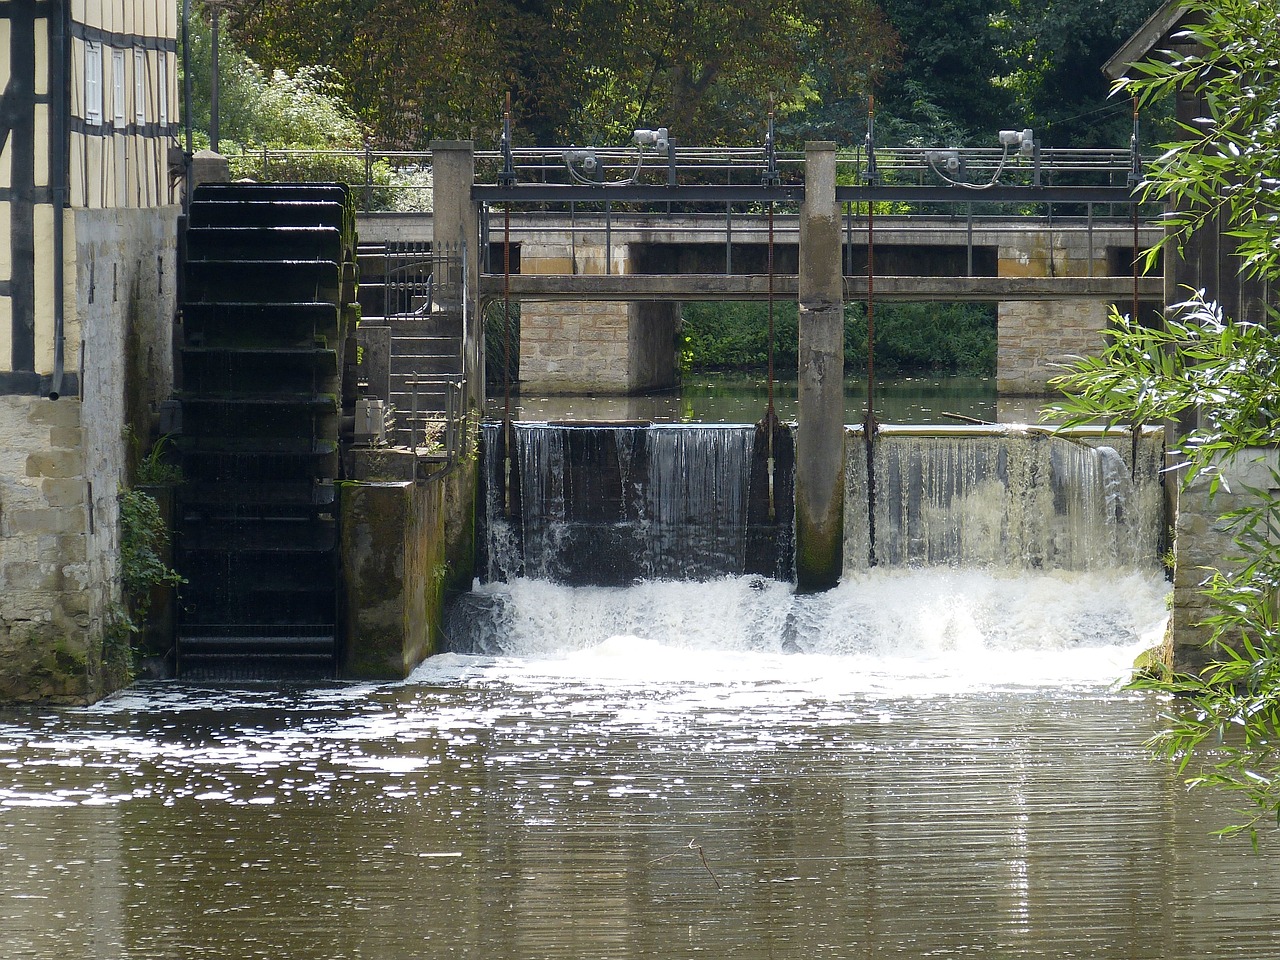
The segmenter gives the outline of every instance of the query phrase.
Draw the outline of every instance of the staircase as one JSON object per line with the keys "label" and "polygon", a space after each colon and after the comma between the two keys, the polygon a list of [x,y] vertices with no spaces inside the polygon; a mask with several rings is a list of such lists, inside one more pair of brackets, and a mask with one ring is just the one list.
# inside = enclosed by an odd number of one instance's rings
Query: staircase
{"label": "staircase", "polygon": [[177,676],[196,681],[315,679],[334,676],[337,660],[338,542],[334,483],[339,471],[339,437],[345,398],[347,339],[354,327],[356,278],[354,209],[345,185],[206,184],[194,190],[186,236],[181,353],[181,451],[185,479],[179,493],[175,535],[175,565],[187,582],[179,591]]}
{"label": "staircase", "polygon": [[390,359],[388,401],[395,411],[394,428],[387,438],[391,444],[404,447],[423,446],[428,432],[447,418],[460,416],[457,386],[463,378],[460,272],[457,250],[432,249],[430,245],[412,242],[371,245],[360,252],[380,274],[381,292],[376,308],[383,318],[369,317],[369,325],[390,327]]}

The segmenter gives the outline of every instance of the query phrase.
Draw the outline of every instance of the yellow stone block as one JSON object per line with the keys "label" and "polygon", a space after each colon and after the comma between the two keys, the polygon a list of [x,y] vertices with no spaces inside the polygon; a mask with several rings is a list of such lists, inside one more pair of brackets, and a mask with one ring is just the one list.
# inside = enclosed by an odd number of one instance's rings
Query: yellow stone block
{"label": "yellow stone block", "polygon": [[1050,275],[1049,266],[1049,261],[1043,257],[1022,256],[1014,258],[1001,257],[998,262],[998,277],[1046,277]]}
{"label": "yellow stone block", "polygon": [[573,271],[573,263],[570,257],[521,257],[521,273],[527,275],[571,275]]}

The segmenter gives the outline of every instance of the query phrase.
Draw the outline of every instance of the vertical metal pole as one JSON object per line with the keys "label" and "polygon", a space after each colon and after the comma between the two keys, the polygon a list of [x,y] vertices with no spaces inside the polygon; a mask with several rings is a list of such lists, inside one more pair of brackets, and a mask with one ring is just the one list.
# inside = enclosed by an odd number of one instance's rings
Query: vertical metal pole
{"label": "vertical metal pole", "polygon": [[511,413],[511,385],[512,375],[511,362],[512,358],[510,308],[511,249],[510,234],[510,203],[504,205],[504,334],[505,340],[504,359],[504,501],[506,514],[510,517],[513,507],[511,484],[511,444],[512,436]]}
{"label": "vertical metal pole", "polygon": [[868,171],[868,217],[867,244],[867,325],[868,329],[867,364],[867,402],[863,433],[863,439],[866,446],[867,490],[869,535],[868,564],[876,566],[876,528],[875,524],[876,498],[874,442],[878,429],[874,409],[874,353],[875,341],[874,306],[874,190],[877,174],[874,159],[875,142],[874,135],[874,93],[869,96],[868,130],[867,138],[869,160]]}
{"label": "vertical metal pole", "polygon": [[606,239],[605,248],[605,274],[611,274],[611,203],[605,200]]}
{"label": "vertical metal pole", "polygon": [[220,76],[219,66],[220,28],[220,4],[214,1],[211,5],[212,52],[210,95],[210,149],[215,153],[219,151],[220,142],[219,131],[219,98]]}
{"label": "vertical metal pole", "polygon": [[854,217],[853,213],[854,203],[846,203],[845,208],[845,222],[846,226],[845,239],[844,274],[848,276],[853,276],[853,225]]}
{"label": "vertical metal pole", "polygon": [[1094,244],[1093,223],[1094,219],[1093,214],[1093,202],[1088,202],[1087,205],[1087,257],[1088,261],[1087,270],[1087,276],[1091,278],[1094,276]]}
{"label": "vertical metal pole", "polygon": [[[513,507],[511,484],[511,384],[512,376],[511,361],[512,357],[510,311],[511,246],[510,229],[510,201],[504,204],[504,298],[503,303],[504,321],[504,506],[506,515],[511,516]],[[510,93],[508,93],[504,117],[504,143],[510,144]]]}
{"label": "vertical metal pole", "polygon": [[966,225],[967,229],[966,250],[966,276],[971,277],[974,275],[973,264],[973,218],[972,203],[966,204],[967,210]]}
{"label": "vertical metal pole", "polygon": [[365,190],[364,189],[365,205],[365,210],[368,211],[372,209],[372,162],[371,149],[367,141],[364,150]]}
{"label": "vertical metal pole", "polygon": [[418,374],[415,370],[411,376],[411,413],[410,428],[412,453],[415,459],[414,472],[415,481],[417,474],[416,462],[417,454],[418,403]]}
{"label": "vertical metal pole", "polygon": [[726,234],[725,247],[725,271],[726,275],[732,274],[733,270],[732,263],[732,220],[731,205],[726,202],[725,211],[725,230]]}
{"label": "vertical metal pole", "polygon": [[[774,294],[774,202],[770,199],[768,206],[767,272],[768,276],[768,373],[766,426],[767,434],[768,512],[770,521],[776,520],[775,492],[774,488],[775,472],[774,428],[777,421],[774,400],[774,359],[775,337]],[[772,134],[772,115],[770,115],[770,126]]]}

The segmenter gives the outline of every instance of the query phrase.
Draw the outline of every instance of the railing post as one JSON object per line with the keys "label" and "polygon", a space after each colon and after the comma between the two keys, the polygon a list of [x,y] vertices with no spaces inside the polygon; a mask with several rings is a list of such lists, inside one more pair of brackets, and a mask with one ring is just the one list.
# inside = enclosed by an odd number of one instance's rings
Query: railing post
{"label": "railing post", "polygon": [[372,157],[369,145],[366,142],[364,150],[365,186],[365,206],[364,208],[366,212],[372,210]]}

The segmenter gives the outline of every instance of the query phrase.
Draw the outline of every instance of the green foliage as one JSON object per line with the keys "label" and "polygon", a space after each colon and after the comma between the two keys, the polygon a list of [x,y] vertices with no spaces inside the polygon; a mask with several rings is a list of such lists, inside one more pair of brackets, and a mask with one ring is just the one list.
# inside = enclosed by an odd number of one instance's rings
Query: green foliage
{"label": "green foliage", "polygon": [[[300,63],[289,70],[278,68],[266,71],[240,48],[235,39],[224,30],[219,41],[219,139],[234,148],[358,148],[365,140],[365,128],[346,102],[340,78],[331,67]],[[203,144],[207,144],[211,120],[212,36],[207,13],[195,2],[191,22],[192,123]]]}
{"label": "green foliage", "polygon": [[[1280,2],[1276,0],[1191,0],[1187,5],[1193,26],[1174,55],[1139,66],[1138,75],[1121,88],[1146,103],[1194,85],[1202,94],[1206,113],[1146,171],[1145,197],[1171,204],[1173,230],[1165,245],[1181,246],[1194,229],[1215,229],[1221,221],[1236,240],[1243,273],[1272,282],[1280,280],[1280,225],[1273,206],[1280,175]],[[1077,360],[1060,382],[1068,396],[1059,409],[1077,418],[1155,422],[1180,417],[1196,424],[1177,441],[1188,479],[1205,479],[1211,492],[1220,489],[1222,465],[1237,457],[1250,457],[1280,441],[1280,314],[1270,310],[1264,325],[1233,320],[1201,292],[1171,310],[1160,329],[1148,329],[1117,315],[1110,345],[1101,358]],[[1212,612],[1204,621],[1211,630],[1211,664],[1199,674],[1143,681],[1142,686],[1177,696],[1166,730],[1153,743],[1196,786],[1211,785],[1234,792],[1253,808],[1251,817],[1226,832],[1247,831],[1256,843],[1258,824],[1280,815],[1280,528],[1280,502],[1270,490],[1251,491],[1251,505],[1227,515],[1240,555],[1228,570],[1213,572],[1204,588]],[[1270,487],[1280,490],[1280,476],[1271,477]]]}
{"label": "green foliage", "polygon": [[1280,185],[1280,30],[1280,4],[1273,0],[1188,0],[1187,9],[1204,24],[1188,30],[1203,50],[1138,65],[1137,75],[1119,86],[1145,106],[1192,87],[1199,91],[1206,113],[1182,130],[1183,139],[1162,145],[1163,153],[1147,171],[1143,188],[1147,199],[1177,199],[1177,207],[1167,221],[1172,231],[1162,245],[1181,248],[1187,237],[1202,224],[1221,217],[1228,220],[1246,276],[1275,278],[1280,271],[1280,218],[1276,214],[1275,197]]}
{"label": "green foliage", "polygon": [[[875,369],[882,374],[931,373],[938,374],[989,375],[995,372],[997,337],[995,310],[989,305],[955,303],[876,304],[875,311]],[[864,304],[858,303],[846,309],[846,361],[854,370],[866,366],[867,319]]]}
{"label": "green foliage", "polygon": [[[929,373],[988,375],[994,371],[996,344],[995,312],[988,306],[971,304],[884,304],[876,306],[876,369],[884,374]],[[733,369],[765,367],[768,357],[767,306],[759,304],[735,303],[685,304],[683,316],[684,357],[688,369]],[[798,357],[798,315],[795,301],[775,303],[775,367],[780,370],[795,371]],[[866,368],[868,331],[865,305],[853,302],[845,307],[845,368],[852,374]]]}
{"label": "green foliage", "polygon": [[[682,323],[683,345],[689,369],[736,369],[766,366],[768,361],[768,330],[767,305],[748,303],[690,303],[684,305]],[[797,361],[798,312],[796,302],[784,301],[775,304],[775,368],[783,370],[795,370]]]}
{"label": "green foliage", "polygon": [[183,482],[183,474],[180,464],[173,462],[171,458],[174,447],[173,437],[166,435],[160,437],[146,454],[141,454],[139,438],[130,432],[136,459],[134,474],[136,483],[143,486],[176,484]]}
{"label": "green foliage", "polygon": [[1131,108],[1127,100],[1107,102],[1107,84],[1100,68],[1160,4],[1161,0],[1100,0],[1085,3],[1070,0],[1008,0],[993,13],[993,26],[1004,57],[1006,73],[996,81],[1012,95],[1015,115],[1004,122],[1009,126],[1034,128],[1044,145],[1056,147],[1094,147],[1126,145],[1131,128]]}
{"label": "green foliage", "polygon": [[176,586],[186,581],[163,561],[162,555],[168,540],[168,531],[157,501],[143,490],[130,489],[121,491],[118,498],[120,507],[120,555],[122,584],[130,632],[136,632],[138,623],[145,620],[150,608],[151,589],[158,586]]}
{"label": "green foliage", "polygon": [[417,149],[442,136],[492,142],[499,132],[502,96],[510,90],[519,142],[617,142],[639,126],[668,126],[683,143],[742,142],[744,137],[758,138],[771,105],[782,116],[797,112],[828,92],[832,101],[864,94],[869,77],[893,63],[898,49],[892,32],[873,0],[743,0],[735,4],[662,0],[641,4],[619,4],[610,0],[549,0],[537,3],[445,0],[429,5],[393,0],[363,6],[358,15],[340,0],[297,0],[288,4],[234,3],[228,21],[237,38],[260,64],[293,72],[304,63],[330,63],[342,78],[344,94],[383,148]]}
{"label": "green foliage", "polygon": [[491,391],[504,386],[510,376],[514,388],[519,369],[520,320],[520,304],[516,300],[507,304],[499,299],[486,304],[484,310],[485,350],[485,377]]}

